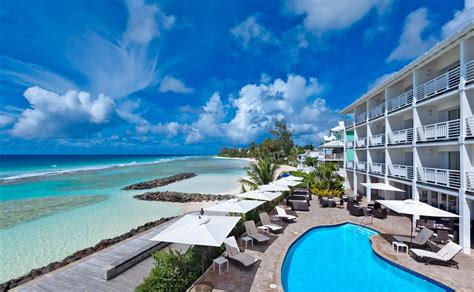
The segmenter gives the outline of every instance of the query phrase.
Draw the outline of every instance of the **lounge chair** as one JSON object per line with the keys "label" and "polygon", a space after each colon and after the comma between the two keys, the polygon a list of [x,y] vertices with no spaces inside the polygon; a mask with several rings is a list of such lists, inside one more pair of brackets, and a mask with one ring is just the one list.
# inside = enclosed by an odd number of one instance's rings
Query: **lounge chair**
{"label": "lounge chair", "polygon": [[450,239],[449,234],[447,230],[438,230],[436,235],[435,233],[435,238],[432,240],[439,245],[439,243],[443,243],[446,244]]}
{"label": "lounge chair", "polygon": [[277,206],[275,207],[277,212],[278,216],[279,217],[284,220],[291,222],[293,222],[295,221],[297,217],[295,216],[286,214],[286,210],[278,206]]}
{"label": "lounge chair", "polygon": [[442,248],[437,252],[433,252],[419,249],[410,249],[416,256],[418,258],[424,259],[426,265],[436,262],[441,264],[445,264],[450,266],[454,266],[459,270],[458,263],[453,260],[453,259],[458,253],[462,251],[462,247],[454,242],[448,242],[447,245]]}
{"label": "lounge chair", "polygon": [[240,250],[237,244],[236,240],[234,236],[227,238],[224,241],[224,245],[226,250],[227,258],[236,262],[246,267],[250,266],[257,262],[257,259],[250,255],[240,252]]}
{"label": "lounge chair", "polygon": [[250,220],[245,222],[244,223],[247,235],[248,236],[254,239],[259,243],[267,242],[270,238],[258,232],[254,221]]}
{"label": "lounge chair", "polygon": [[277,224],[271,223],[269,215],[265,212],[259,214],[260,219],[262,223],[262,225],[268,228],[273,232],[275,232],[281,230],[282,230],[282,226],[281,226]]}
{"label": "lounge chair", "polygon": [[421,231],[414,237],[394,235],[393,238],[397,241],[404,242],[408,242],[421,246],[425,245],[434,233],[433,231],[425,227],[423,227]]}

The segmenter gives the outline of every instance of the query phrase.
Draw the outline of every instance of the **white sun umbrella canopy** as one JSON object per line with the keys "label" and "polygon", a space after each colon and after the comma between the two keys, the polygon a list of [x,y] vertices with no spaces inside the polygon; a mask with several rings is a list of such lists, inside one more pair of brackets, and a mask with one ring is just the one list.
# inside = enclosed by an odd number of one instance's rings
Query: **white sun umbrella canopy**
{"label": "white sun umbrella canopy", "polygon": [[271,201],[281,196],[281,193],[275,192],[266,192],[259,190],[255,190],[251,191],[235,195],[236,197],[241,198],[264,201]]}
{"label": "white sun umbrella canopy", "polygon": [[300,181],[305,180],[303,179],[305,178],[296,176],[290,175],[285,177],[281,178],[283,179],[286,179],[296,181]]}
{"label": "white sun umbrella canopy", "polygon": [[390,209],[400,214],[411,215],[412,217],[411,232],[411,236],[413,236],[413,223],[415,216],[439,217],[440,218],[454,218],[459,217],[457,214],[451,213],[419,201],[415,201],[411,199],[405,200],[376,200],[381,204]]}
{"label": "white sun umbrella canopy", "polygon": [[369,188],[375,190],[393,191],[396,192],[405,192],[404,190],[400,189],[388,184],[382,183],[361,183],[361,185],[366,186],[364,187]]}
{"label": "white sun umbrella canopy", "polygon": [[260,190],[266,192],[277,192],[290,191],[289,187],[286,185],[281,185],[273,183],[269,183],[271,184],[262,185],[257,188]]}
{"label": "white sun umbrella canopy", "polygon": [[240,219],[239,217],[215,216],[201,215],[197,214],[187,214],[158,234],[150,239],[154,241],[168,242],[192,245],[211,246],[217,247],[221,245],[224,240],[232,230]]}
{"label": "white sun umbrella canopy", "polygon": [[380,203],[390,209],[398,213],[402,214],[420,216],[434,217],[449,218],[454,218],[459,217],[457,214],[451,213],[441,209],[432,206],[422,202],[412,200],[411,198],[407,200],[376,200]]}
{"label": "white sun umbrella canopy", "polygon": [[231,199],[215,205],[205,208],[204,207],[204,211],[214,212],[229,213],[237,213],[244,214],[256,208],[264,203],[264,201],[256,200],[247,200]]}
{"label": "white sun umbrella canopy", "polygon": [[297,185],[301,184],[301,181],[296,181],[283,178],[281,179],[279,179],[271,183],[274,184],[285,186],[293,187]]}

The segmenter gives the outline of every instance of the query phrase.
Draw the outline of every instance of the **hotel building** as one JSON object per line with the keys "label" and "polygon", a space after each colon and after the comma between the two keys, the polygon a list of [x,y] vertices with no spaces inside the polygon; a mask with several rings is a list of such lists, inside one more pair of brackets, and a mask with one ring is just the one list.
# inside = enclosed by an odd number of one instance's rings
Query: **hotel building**
{"label": "hotel building", "polygon": [[[459,222],[459,243],[464,249],[464,253],[470,253],[472,221],[474,217],[474,22],[446,39],[342,110],[345,116],[346,133],[344,141],[346,149],[345,168],[348,182],[355,193],[363,193],[369,201],[379,197],[387,199],[410,199],[418,200],[460,215]],[[366,189],[361,183],[387,183],[405,191],[380,193],[375,190]]]}

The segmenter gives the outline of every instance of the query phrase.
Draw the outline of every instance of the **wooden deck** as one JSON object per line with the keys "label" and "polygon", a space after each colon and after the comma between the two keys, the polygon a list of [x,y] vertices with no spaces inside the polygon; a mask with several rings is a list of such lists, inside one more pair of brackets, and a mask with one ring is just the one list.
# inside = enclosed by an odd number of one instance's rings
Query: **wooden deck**
{"label": "wooden deck", "polygon": [[142,283],[145,276],[147,276],[153,267],[154,263],[153,259],[149,257],[116,277],[108,281],[100,278],[103,274],[102,268],[120,259],[128,254],[132,251],[136,250],[150,243],[150,239],[168,226],[176,220],[176,218],[161,225],[144,232],[108,248],[93,254],[81,260],[72,263],[50,273],[46,274],[13,289],[12,291],[134,291],[135,287]]}

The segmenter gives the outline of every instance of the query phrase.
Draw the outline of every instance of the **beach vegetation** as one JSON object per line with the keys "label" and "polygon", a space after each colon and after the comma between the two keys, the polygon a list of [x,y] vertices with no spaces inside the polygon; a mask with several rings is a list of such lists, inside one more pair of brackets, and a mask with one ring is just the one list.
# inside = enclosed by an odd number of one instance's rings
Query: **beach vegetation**
{"label": "beach vegetation", "polygon": [[252,190],[256,190],[259,185],[264,185],[269,183],[275,180],[279,166],[272,162],[272,160],[268,158],[258,159],[257,163],[251,164],[246,170],[248,176],[239,180],[242,184],[242,190],[246,190],[248,186],[248,188]]}
{"label": "beach vegetation", "polygon": [[311,189],[313,194],[327,196],[342,196],[344,192],[344,178],[338,174],[338,165],[334,163],[323,163],[317,165],[314,171],[308,174],[307,178],[309,182],[309,186]]}

